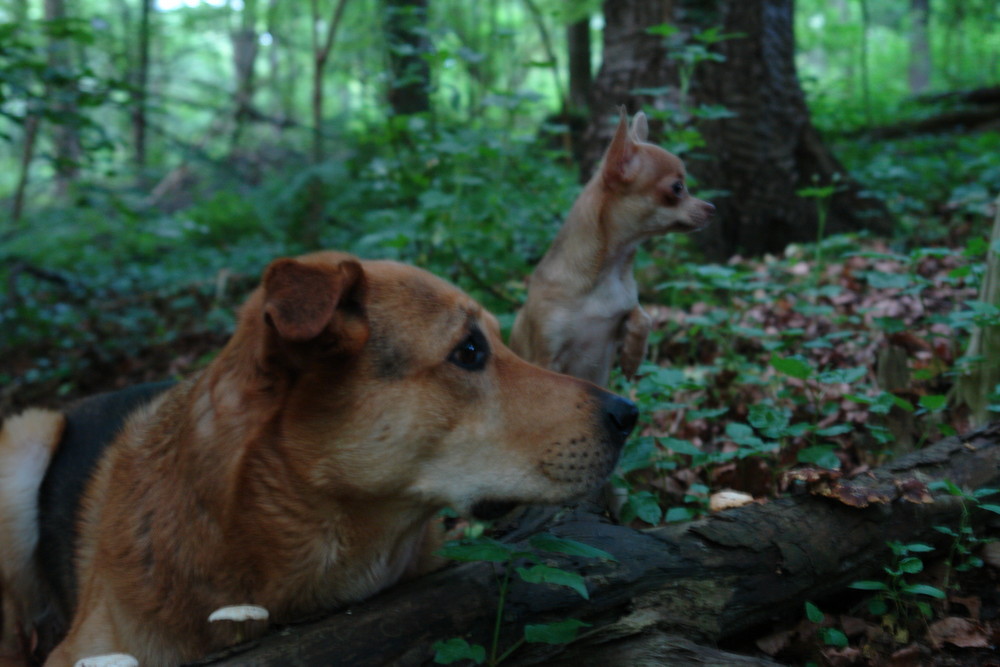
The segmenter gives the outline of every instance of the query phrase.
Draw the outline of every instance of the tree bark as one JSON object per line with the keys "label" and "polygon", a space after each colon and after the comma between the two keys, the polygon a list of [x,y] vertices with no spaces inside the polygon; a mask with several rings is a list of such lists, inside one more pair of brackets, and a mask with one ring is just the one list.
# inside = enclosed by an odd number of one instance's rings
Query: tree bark
{"label": "tree bark", "polygon": [[585,183],[592,175],[613,135],[618,119],[618,108],[623,104],[631,112],[646,108],[663,106],[656,96],[634,92],[640,89],[665,85],[669,79],[669,64],[662,38],[646,32],[649,27],[673,21],[673,0],[605,0],[603,6],[605,23],[602,39],[602,63],[594,81],[591,95],[590,122],[584,133],[580,165],[580,180]]}
{"label": "tree bark", "polygon": [[153,0],[140,0],[141,7],[138,50],[138,57],[139,61],[135,76],[132,113],[132,125],[136,165],[142,170],[146,167],[147,145],[147,101],[149,70],[150,42],[150,22]]}
{"label": "tree bark", "polygon": [[388,100],[395,115],[408,115],[430,111],[430,66],[424,56],[432,49],[427,32],[428,0],[384,0],[384,28],[387,40],[391,77],[388,83]]}
{"label": "tree bark", "polygon": [[911,93],[918,94],[925,92],[929,86],[932,66],[929,34],[930,0],[911,0],[910,19],[912,23],[910,34],[910,59],[908,65],[908,80]]}
{"label": "tree bark", "polygon": [[743,34],[718,43],[712,49],[724,56],[725,62],[704,62],[694,71],[689,103],[722,106],[734,113],[735,117],[699,121],[697,125],[707,145],[696,154],[684,156],[696,181],[695,190],[716,190],[722,193],[711,198],[720,211],[709,230],[694,237],[712,260],[723,260],[735,253],[758,254],[781,251],[787,243],[818,240],[817,202],[796,196],[799,189],[836,184],[839,189],[828,203],[827,234],[863,229],[885,234],[892,224],[882,203],[863,197],[811,123],[805,99],[795,71],[792,11],[793,0],[762,0],[748,3],[737,0],[683,1],[614,0],[605,3],[604,61],[595,81],[591,122],[584,139],[586,147],[581,176],[589,178],[609,141],[615,105],[625,104],[631,112],[640,109],[677,113],[678,69],[671,64],[663,38],[646,32],[648,27],[668,22],[681,27],[682,33],[722,24],[724,34]]}
{"label": "tree bark", "polygon": [[[48,50],[49,83],[47,92],[53,109],[62,121],[52,125],[54,150],[57,196],[65,196],[78,174],[81,149],[77,128],[76,79],[71,70],[72,66],[70,43],[64,38],[52,36],[49,41]],[[46,21],[64,21],[67,17],[65,0],[44,0],[44,13]]]}
{"label": "tree bark", "polygon": [[[511,580],[500,635],[501,650],[518,642],[525,624],[576,618],[591,624],[572,643],[561,645],[524,644],[504,663],[514,665],[582,664],[591,655],[614,655],[616,647],[639,646],[643,655],[668,650],[679,637],[705,645],[740,638],[783,615],[798,615],[805,600],[818,601],[841,592],[852,581],[878,576],[888,559],[887,540],[920,541],[942,546],[945,538],[934,526],[956,525],[962,512],[960,499],[928,493],[925,483],[945,478],[966,489],[1000,484],[1000,423],[962,437],[949,438],[856,479],[772,501],[723,512],[691,523],[640,531],[611,523],[586,506],[564,511],[545,525],[520,525],[507,539],[527,549],[527,537],[541,530],[589,544],[614,554],[616,562],[560,557],[545,560],[586,577],[589,601],[565,588]],[[498,601],[497,576],[489,563],[468,563],[410,582],[326,619],[292,627],[199,664],[220,665],[431,665],[434,642],[459,636],[488,647]],[[973,527],[980,531],[989,512],[972,512]]]}
{"label": "tree bark", "polygon": [[569,112],[588,113],[590,105],[590,92],[593,79],[591,62],[590,23],[590,16],[585,17],[570,24],[566,28],[566,33],[568,49]]}
{"label": "tree bark", "polygon": [[865,229],[877,234],[888,234],[892,223],[882,203],[863,195],[858,184],[852,181],[810,121],[809,111],[794,67],[793,0],[763,0],[759,2],[730,1],[720,4],[720,18],[724,33],[742,33],[747,36],[723,41],[715,47],[725,58],[724,62],[704,62],[695,75],[692,90],[699,104],[723,105],[736,115],[730,118],[700,121],[698,126],[706,142],[704,156],[689,160],[689,171],[697,177],[699,187],[728,191],[728,195],[713,200],[719,210],[716,225],[696,238],[712,259],[725,259],[735,253],[759,254],[780,251],[789,243],[819,240],[817,201],[799,197],[795,192],[812,186],[836,186],[836,192],[828,201],[825,235]]}
{"label": "tree bark", "polygon": [[238,146],[246,120],[253,117],[253,99],[255,91],[255,67],[259,49],[259,39],[256,27],[257,19],[257,0],[243,0],[240,22],[240,28],[231,34],[235,82],[233,130],[231,138],[231,150]]}
{"label": "tree bark", "polygon": [[345,10],[348,0],[336,0],[330,21],[327,23],[325,33],[321,41],[320,34],[321,19],[318,4],[319,0],[312,0],[311,4],[312,12],[312,40],[314,63],[312,81],[313,85],[312,90],[313,147],[312,154],[313,162],[317,164],[322,161],[324,154],[323,133],[322,129],[323,115],[324,88],[323,84],[325,67],[335,42],[337,32]]}

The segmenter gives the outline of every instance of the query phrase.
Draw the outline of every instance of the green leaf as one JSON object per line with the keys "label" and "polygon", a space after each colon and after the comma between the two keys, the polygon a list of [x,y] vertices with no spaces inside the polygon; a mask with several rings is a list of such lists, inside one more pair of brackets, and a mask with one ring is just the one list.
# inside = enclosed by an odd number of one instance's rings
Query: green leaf
{"label": "green leaf", "polygon": [[875,597],[869,600],[868,607],[870,613],[875,616],[879,616],[888,612],[888,606],[885,600],[881,597]]}
{"label": "green leaf", "polygon": [[643,436],[636,438],[630,438],[627,442],[623,450],[622,455],[618,463],[617,470],[622,474],[646,468],[650,465],[656,446],[654,438],[650,436]]}
{"label": "green leaf", "polygon": [[945,599],[946,595],[943,591],[935,587],[923,584],[912,584],[901,587],[903,592],[915,595],[924,595],[940,599]]}
{"label": "green leaf", "polygon": [[992,504],[980,504],[979,508],[993,513],[1000,514],[1000,505]]}
{"label": "green leaf", "polygon": [[475,541],[446,545],[437,551],[439,555],[453,560],[464,561],[507,562],[513,559],[518,552],[514,547],[488,538],[481,538]]}
{"label": "green leaf", "polygon": [[461,660],[470,660],[477,664],[481,664],[486,659],[486,652],[484,647],[477,644],[473,645],[469,645],[465,639],[456,637],[445,641],[438,641],[433,644],[433,648],[435,652],[434,662],[438,664],[449,664]]}
{"label": "green leaf", "polygon": [[806,601],[805,604],[805,610],[808,620],[816,624],[822,623],[824,619],[824,614],[817,606],[810,602]]}
{"label": "green leaf", "polygon": [[779,409],[774,406],[762,403],[758,403],[750,406],[748,414],[748,421],[753,427],[762,431],[769,437],[777,438],[782,436],[790,421],[790,411],[783,409]]}
{"label": "green leaf", "polygon": [[854,428],[854,426],[849,424],[836,424],[816,431],[817,435],[828,437],[831,437],[845,434],[851,432]]}
{"label": "green leaf", "polygon": [[517,572],[524,581],[531,583],[544,583],[568,587],[575,591],[585,599],[589,599],[589,595],[584,578],[576,573],[545,565],[535,565],[529,568],[518,567]]}
{"label": "green leaf", "polygon": [[701,455],[705,452],[689,441],[675,438],[662,438],[660,444],[664,447],[677,454],[681,454],[695,456]]}
{"label": "green leaf", "polygon": [[919,404],[924,408],[930,411],[937,411],[942,409],[947,406],[948,398],[946,395],[926,395],[920,397]]}
{"label": "green leaf", "polygon": [[662,517],[662,509],[660,508],[658,499],[651,491],[642,491],[629,495],[626,507],[629,508],[633,515],[647,523],[654,525],[658,524]]}
{"label": "green leaf", "polygon": [[689,521],[695,518],[696,514],[695,510],[688,507],[678,506],[676,507],[672,507],[667,510],[664,521],[668,523],[673,523]]}
{"label": "green leaf", "polygon": [[888,590],[888,585],[882,581],[863,580],[861,581],[854,582],[848,585],[849,588],[861,590],[882,591]]}
{"label": "green leaf", "polygon": [[825,645],[841,648],[848,646],[848,640],[846,636],[840,629],[829,627],[819,629],[819,636]]}
{"label": "green leaf", "polygon": [[950,495],[957,496],[964,496],[963,490],[951,481],[952,480],[944,479],[932,481],[927,487],[931,490],[946,490]]}
{"label": "green leaf", "polygon": [[977,499],[1000,493],[1000,489],[988,488],[981,488],[973,491],[973,496]]}
{"label": "green leaf", "polygon": [[770,363],[777,371],[795,378],[804,380],[810,377],[813,371],[811,366],[803,357],[778,357],[776,354],[771,357]]}
{"label": "green leaf", "polygon": [[723,407],[721,408],[709,408],[694,410],[690,411],[687,416],[687,421],[690,421],[698,419],[712,419],[720,417],[724,415],[729,411],[729,407]]}
{"label": "green leaf", "polygon": [[838,470],[841,464],[839,459],[834,452],[835,448],[829,445],[817,445],[800,450],[797,454],[797,460],[802,463],[808,463],[832,470]]}
{"label": "green leaf", "polygon": [[851,384],[863,378],[869,370],[863,366],[843,369],[834,369],[820,373],[816,380],[825,384]]}
{"label": "green leaf", "polygon": [[572,618],[549,624],[529,624],[525,626],[524,631],[525,641],[533,643],[564,644],[571,642],[576,638],[577,632],[581,627],[590,627],[590,624]]}
{"label": "green leaf", "polygon": [[899,569],[903,572],[909,574],[915,574],[921,572],[924,566],[921,560],[916,557],[909,557],[901,560],[899,564]]}
{"label": "green leaf", "polygon": [[530,538],[530,544],[536,548],[547,551],[589,558],[597,558],[610,561],[618,561],[612,554],[592,546],[567,538],[563,538],[547,533],[543,533]]}
{"label": "green leaf", "polygon": [[935,549],[933,546],[922,543],[914,543],[910,544],[904,545],[905,552],[920,553],[926,553],[934,551]]}

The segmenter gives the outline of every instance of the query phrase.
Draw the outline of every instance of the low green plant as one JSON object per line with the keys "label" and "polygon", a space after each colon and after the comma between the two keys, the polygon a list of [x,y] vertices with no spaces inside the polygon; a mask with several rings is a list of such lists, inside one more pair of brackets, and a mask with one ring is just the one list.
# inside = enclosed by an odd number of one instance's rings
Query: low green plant
{"label": "low green plant", "polygon": [[840,648],[846,647],[848,643],[847,637],[841,629],[823,625],[825,621],[825,615],[813,602],[805,601],[805,612],[808,620],[818,626],[817,633],[820,639],[825,645]]}
{"label": "low green plant", "polygon": [[946,568],[943,589],[948,590],[952,572],[965,572],[973,568],[983,567],[983,560],[974,554],[976,549],[984,544],[995,541],[995,538],[986,538],[976,535],[972,525],[972,511],[979,510],[1000,514],[1000,505],[981,502],[985,498],[1000,493],[1000,489],[983,488],[970,492],[965,491],[949,480],[939,480],[927,485],[930,490],[942,490],[959,499],[961,504],[961,512],[957,528],[939,525],[933,529],[952,538],[945,561]]}
{"label": "low green plant", "polygon": [[585,599],[590,599],[584,578],[580,575],[545,563],[547,553],[615,561],[615,557],[604,551],[576,541],[546,533],[533,536],[529,541],[532,551],[520,549],[512,545],[482,536],[446,545],[438,553],[453,560],[467,562],[489,562],[502,569],[497,577],[499,592],[493,632],[489,649],[479,644],[471,644],[464,638],[458,637],[436,642],[434,646],[436,664],[449,664],[458,660],[470,660],[477,664],[486,664],[492,667],[501,663],[525,643],[565,644],[574,640],[579,629],[590,625],[585,622],[570,618],[547,624],[530,624],[525,626],[522,638],[501,652],[499,644],[507,594],[512,576],[516,573],[523,581],[533,584],[548,584],[570,588]]}
{"label": "low green plant", "polygon": [[850,588],[875,592],[875,596],[869,602],[869,610],[872,614],[882,617],[883,623],[891,632],[896,640],[902,642],[908,641],[911,623],[915,618],[930,619],[933,615],[932,606],[921,597],[943,599],[947,596],[940,588],[920,583],[909,583],[906,576],[917,574],[923,571],[924,565],[918,554],[934,551],[934,547],[921,543],[906,544],[895,541],[887,542],[893,557],[891,565],[883,567],[886,577],[882,580],[864,580],[851,583]]}

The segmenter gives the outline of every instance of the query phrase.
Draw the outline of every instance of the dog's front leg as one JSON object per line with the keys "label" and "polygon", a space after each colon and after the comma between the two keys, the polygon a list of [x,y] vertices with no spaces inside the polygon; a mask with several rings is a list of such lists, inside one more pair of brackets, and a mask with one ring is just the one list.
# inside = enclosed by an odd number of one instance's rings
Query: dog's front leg
{"label": "dog's front leg", "polygon": [[629,379],[633,378],[646,354],[648,336],[652,327],[652,318],[640,305],[636,305],[628,314],[623,323],[623,332],[620,356],[620,365],[625,376]]}

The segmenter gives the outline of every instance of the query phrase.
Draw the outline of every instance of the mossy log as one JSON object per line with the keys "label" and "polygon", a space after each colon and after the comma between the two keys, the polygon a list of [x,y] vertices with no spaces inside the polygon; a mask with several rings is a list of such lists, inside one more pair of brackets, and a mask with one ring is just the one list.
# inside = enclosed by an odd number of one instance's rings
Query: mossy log
{"label": "mossy log", "polygon": [[[587,601],[568,588],[523,582],[512,576],[499,634],[501,651],[519,641],[525,625],[575,618],[590,624],[574,641],[564,645],[524,644],[503,663],[513,665],[597,664],[590,659],[602,654],[601,664],[773,664],[763,659],[733,656],[708,647],[755,633],[778,618],[800,613],[804,600],[818,601],[843,591],[851,581],[877,576],[888,559],[887,540],[921,541],[942,546],[945,538],[934,526],[956,525],[962,512],[961,499],[927,489],[932,480],[947,479],[966,489],[1000,486],[1000,423],[964,436],[949,438],[849,481],[804,475],[792,496],[722,512],[691,523],[641,531],[609,522],[590,506],[563,509],[541,525],[520,526],[506,538],[526,546],[529,534],[542,530],[589,544],[615,555],[616,562],[553,556],[550,564],[582,574],[590,591]],[[488,562],[455,566],[397,587],[328,618],[281,629],[265,638],[201,663],[216,665],[432,665],[435,641],[458,637],[489,647],[498,599],[498,574]],[[971,513],[975,522],[987,521],[988,512]]]}

